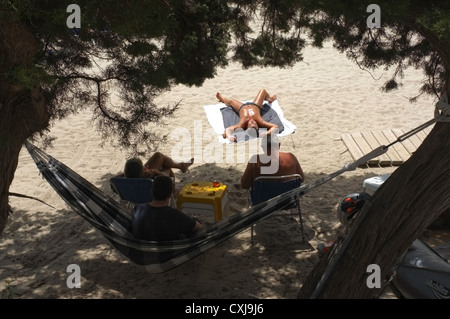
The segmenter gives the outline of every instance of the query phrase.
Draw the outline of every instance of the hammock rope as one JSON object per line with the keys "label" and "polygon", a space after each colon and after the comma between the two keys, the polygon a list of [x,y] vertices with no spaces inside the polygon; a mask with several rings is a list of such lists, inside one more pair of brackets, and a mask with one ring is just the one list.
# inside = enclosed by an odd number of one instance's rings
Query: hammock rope
{"label": "hammock rope", "polygon": [[434,118],[426,122],[398,137],[397,140],[385,146],[387,148],[397,143],[405,140],[423,130],[429,126],[438,122],[450,122],[450,106],[448,103],[447,95],[446,94],[436,103],[435,108]]}

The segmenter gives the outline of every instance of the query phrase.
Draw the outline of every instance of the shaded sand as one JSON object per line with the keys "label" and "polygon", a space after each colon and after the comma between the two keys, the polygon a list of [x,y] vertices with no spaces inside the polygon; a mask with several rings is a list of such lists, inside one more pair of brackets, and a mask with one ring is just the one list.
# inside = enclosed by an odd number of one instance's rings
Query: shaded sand
{"label": "shaded sand", "polygon": [[[319,243],[334,239],[340,227],[336,213],[336,206],[345,195],[361,190],[363,181],[372,176],[394,172],[395,167],[359,169],[346,173],[309,193],[302,198],[305,228],[309,242],[302,244],[298,220],[292,217],[275,217],[260,222],[255,228],[255,245],[250,245],[250,230],[245,230],[233,238],[173,270],[163,274],[149,274],[142,268],[131,263],[114,249],[104,237],[68,207],[42,178],[28,153],[23,148],[11,191],[37,197],[55,207],[54,209],[35,201],[12,197],[11,202],[14,212],[0,241],[0,292],[9,285],[18,296],[24,298],[295,298],[304,280],[319,258],[314,248]],[[380,70],[374,73],[376,80],[367,72],[360,69],[328,45],[323,50],[308,48],[304,54],[304,61],[289,69],[270,68],[242,70],[239,65],[231,64],[202,86],[189,88],[180,85],[158,98],[159,104],[171,104],[181,101],[181,108],[162,130],[173,134],[169,142],[158,148],[161,152],[184,159],[195,158],[195,162],[186,173],[176,172],[178,185],[197,180],[212,180],[217,178],[228,185],[231,212],[237,212],[246,207],[246,192],[239,187],[240,177],[251,154],[235,150],[236,145],[224,146],[224,155],[216,155],[213,162],[207,155],[207,145],[215,145],[216,138],[207,120],[202,106],[216,103],[216,91],[241,100],[253,98],[260,88],[266,88],[270,94],[276,94],[286,118],[297,126],[296,133],[282,138],[282,149],[295,154],[301,163],[308,183],[337,170],[352,159],[340,138],[341,134],[363,130],[380,130],[388,128],[412,128],[432,118],[434,109],[432,99],[423,99],[412,105],[406,100],[417,93],[422,77],[421,72],[407,70],[403,88],[387,95],[378,89],[392,73]],[[70,117],[52,127],[51,135],[58,137],[48,153],[66,164],[105,192],[112,195],[108,182],[109,178],[121,171],[128,155],[110,146],[99,147],[100,139],[90,122],[91,114],[87,111]],[[81,289],[69,289],[66,284],[67,268],[71,263],[81,266]],[[185,154],[172,152],[179,149],[179,132],[174,128],[181,128],[184,138],[191,138],[191,150]],[[194,134],[203,138],[202,147],[193,148]],[[230,162],[226,160],[226,154],[241,154]]]}

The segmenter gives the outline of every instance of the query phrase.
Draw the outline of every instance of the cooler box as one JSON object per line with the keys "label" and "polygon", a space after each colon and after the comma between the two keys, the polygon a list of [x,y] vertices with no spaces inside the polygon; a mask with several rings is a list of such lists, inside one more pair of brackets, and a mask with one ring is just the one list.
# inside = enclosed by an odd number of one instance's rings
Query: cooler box
{"label": "cooler box", "polygon": [[211,223],[216,222],[228,216],[229,207],[228,202],[227,185],[220,183],[218,187],[214,187],[212,182],[201,181],[197,181],[185,185],[178,195],[177,198],[177,208],[194,217],[198,215],[206,216],[207,220],[206,221]]}
{"label": "cooler box", "polygon": [[382,175],[376,176],[366,179],[363,183],[363,187],[362,191],[367,193],[371,195],[373,195],[378,188],[384,183],[391,174],[386,174]]}

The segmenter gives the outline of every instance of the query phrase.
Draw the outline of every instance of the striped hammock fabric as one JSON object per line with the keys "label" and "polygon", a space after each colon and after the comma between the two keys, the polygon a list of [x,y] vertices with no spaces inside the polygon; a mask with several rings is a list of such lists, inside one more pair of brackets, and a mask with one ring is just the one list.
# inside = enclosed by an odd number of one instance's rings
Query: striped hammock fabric
{"label": "striped hammock fabric", "polygon": [[162,273],[174,268],[229,239],[279,210],[285,209],[309,191],[325,183],[347,171],[353,170],[370,159],[379,156],[387,151],[388,147],[382,146],[363,156],[354,162],[345,165],[340,169],[313,182],[293,189],[241,212],[234,214],[227,218],[203,228],[194,238],[172,241],[161,242],[140,240],[133,237],[131,230],[131,215],[129,210],[62,163],[27,141],[25,145],[42,175],[54,189],[71,208],[105,236],[115,248],[131,261],[139,265],[145,266],[146,270],[152,273]]}
{"label": "striped hammock fabric", "polygon": [[278,196],[266,202],[254,206],[245,211],[236,214],[206,227],[193,238],[173,241],[158,242],[141,240],[134,238],[131,232],[131,214],[128,208],[116,201],[71,169],[32,144],[26,141],[25,146],[45,179],[71,208],[105,236],[115,248],[133,263],[144,266],[149,273],[162,273],[174,268],[229,239],[267,217],[271,214],[288,206],[295,201],[304,193],[308,186],[303,186]]}

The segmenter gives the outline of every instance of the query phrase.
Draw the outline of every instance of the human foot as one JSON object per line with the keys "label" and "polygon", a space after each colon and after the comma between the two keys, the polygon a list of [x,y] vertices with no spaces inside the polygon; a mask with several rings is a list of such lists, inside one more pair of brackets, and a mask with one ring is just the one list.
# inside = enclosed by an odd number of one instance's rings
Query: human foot
{"label": "human foot", "polygon": [[229,103],[230,101],[224,97],[218,92],[217,92],[216,96],[219,101],[227,105],[228,107],[229,105]]}
{"label": "human foot", "polygon": [[191,158],[190,162],[182,163],[181,162],[181,167],[180,169],[184,174],[188,169],[194,162],[194,158]]}
{"label": "human foot", "polygon": [[271,103],[277,99],[277,97],[278,96],[274,95],[268,99],[268,102]]}

